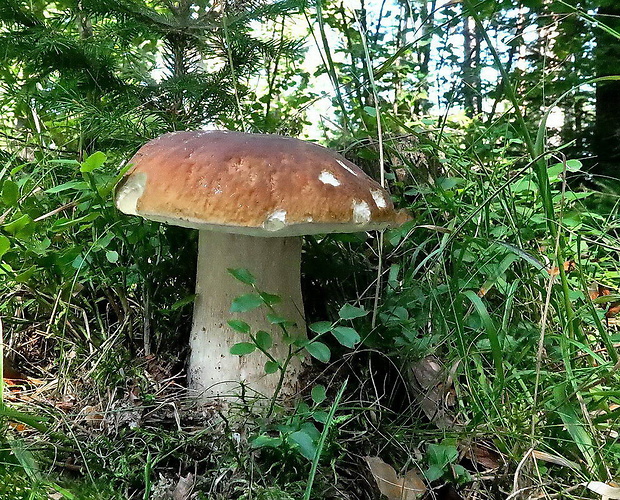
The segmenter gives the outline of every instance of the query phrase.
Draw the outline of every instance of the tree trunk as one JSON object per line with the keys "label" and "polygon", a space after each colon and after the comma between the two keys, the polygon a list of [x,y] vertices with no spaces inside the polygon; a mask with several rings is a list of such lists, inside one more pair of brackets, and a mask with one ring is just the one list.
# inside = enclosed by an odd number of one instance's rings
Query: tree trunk
{"label": "tree trunk", "polygon": [[471,17],[465,14],[463,17],[463,50],[464,56],[461,70],[463,86],[462,88],[464,109],[467,116],[472,117],[475,112],[474,104],[475,86],[475,74],[473,54],[473,36],[471,28]]}
{"label": "tree trunk", "polygon": [[[620,81],[599,82],[596,87],[596,118],[593,145],[593,152],[598,159],[594,169],[595,174],[620,178]],[[599,29],[597,36],[597,46],[595,50],[596,69],[598,77],[617,75],[620,62],[620,40],[604,31]],[[598,10],[599,20],[619,32],[620,28],[620,7],[615,0],[608,2],[608,6],[601,6]]]}

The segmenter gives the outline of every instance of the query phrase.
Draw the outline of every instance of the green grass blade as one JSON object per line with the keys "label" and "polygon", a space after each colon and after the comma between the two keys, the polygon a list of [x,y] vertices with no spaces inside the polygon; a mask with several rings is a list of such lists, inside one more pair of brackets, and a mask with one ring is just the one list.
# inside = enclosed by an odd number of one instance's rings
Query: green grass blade
{"label": "green grass blade", "polygon": [[574,443],[580,451],[583,457],[591,470],[596,470],[596,458],[594,450],[594,445],[591,436],[587,431],[584,423],[580,420],[578,415],[574,408],[570,405],[565,393],[566,386],[562,384],[555,387],[553,391],[554,400],[558,406],[556,410],[567,431]]}
{"label": "green grass blade", "polygon": [[467,290],[462,293],[473,305],[480,316],[490,343],[492,356],[495,366],[498,383],[500,388],[503,387],[505,378],[503,362],[503,355],[501,345],[499,341],[497,330],[495,324],[482,300],[471,290]]}
{"label": "green grass blade", "polygon": [[319,460],[332,424],[334,417],[344,393],[349,379],[346,379],[339,390],[331,406],[325,422],[323,430],[317,444],[316,452],[312,463],[303,500],[310,500],[314,480],[316,476]]}

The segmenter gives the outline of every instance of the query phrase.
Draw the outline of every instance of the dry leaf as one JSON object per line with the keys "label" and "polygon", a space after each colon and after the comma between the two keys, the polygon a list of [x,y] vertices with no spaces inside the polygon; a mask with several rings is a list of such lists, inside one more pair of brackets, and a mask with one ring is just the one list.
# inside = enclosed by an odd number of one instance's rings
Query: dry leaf
{"label": "dry leaf", "polygon": [[450,409],[455,403],[451,380],[447,371],[438,359],[433,356],[428,356],[411,364],[410,372],[412,381],[412,391],[415,397],[426,417],[438,427],[443,429],[454,427],[454,417]]}
{"label": "dry leaf", "polygon": [[8,421],[8,425],[16,431],[19,432],[25,432],[27,428],[25,424],[11,421]]}
{"label": "dry leaf", "polygon": [[562,457],[537,450],[533,450],[532,455],[535,459],[540,460],[575,469],[579,469],[579,465],[566,459]]}
{"label": "dry leaf", "polygon": [[[568,273],[572,272],[575,269],[576,265],[575,261],[570,260],[572,261],[565,261],[563,265],[564,271]],[[547,271],[551,276],[555,276],[559,275],[559,269],[558,267],[554,267],[547,270]]]}
{"label": "dry leaf", "polygon": [[381,493],[386,496],[389,500],[414,500],[426,492],[426,486],[414,469],[409,470],[404,477],[400,477],[393,468],[378,457],[364,457],[367,463]]}
{"label": "dry leaf", "polygon": [[592,301],[600,297],[604,296],[611,295],[612,291],[611,289],[600,284],[596,284],[588,287],[588,292]]}
{"label": "dry leaf", "polygon": [[180,477],[178,482],[172,493],[172,500],[188,500],[192,492],[194,485],[194,476],[189,472],[186,477]]}
{"label": "dry leaf", "polygon": [[439,232],[445,234],[449,234],[453,232],[453,230],[451,229],[440,226],[423,224],[424,225],[419,225],[415,227],[418,228],[422,228],[431,230]]}
{"label": "dry leaf", "polygon": [[88,405],[83,408],[81,412],[85,421],[88,426],[93,427],[100,427],[104,421],[104,417],[101,411],[100,405],[92,406]]}
{"label": "dry leaf", "polygon": [[606,312],[605,317],[608,318],[612,318],[616,316],[620,311],[620,302],[612,302]]}
{"label": "dry leaf", "polygon": [[465,456],[475,463],[479,464],[488,469],[498,469],[502,464],[501,455],[487,446],[474,443],[472,443],[466,451]]}
{"label": "dry leaf", "polygon": [[603,500],[608,499],[614,499],[612,500],[620,499],[620,487],[611,485],[601,482],[593,481],[595,482],[583,483],[582,484],[592,491],[602,496]]}
{"label": "dry leaf", "polygon": [[3,357],[3,377],[7,383],[11,384],[15,384],[19,381],[25,381],[28,377],[19,371],[14,368],[13,363],[9,358]]}

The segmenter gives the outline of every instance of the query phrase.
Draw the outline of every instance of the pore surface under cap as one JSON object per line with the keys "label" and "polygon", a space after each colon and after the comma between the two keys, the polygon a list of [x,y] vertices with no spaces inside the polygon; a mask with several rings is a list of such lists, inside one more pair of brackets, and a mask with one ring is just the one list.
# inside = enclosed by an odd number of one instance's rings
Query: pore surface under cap
{"label": "pore surface under cap", "polygon": [[220,131],[196,131],[166,134],[144,145],[129,162],[133,165],[117,189],[116,202],[121,211],[172,224],[190,227],[261,236],[287,236],[335,232],[351,232],[383,228],[404,222],[408,216],[395,211],[387,192],[358,167],[340,155],[315,144],[283,136]]}

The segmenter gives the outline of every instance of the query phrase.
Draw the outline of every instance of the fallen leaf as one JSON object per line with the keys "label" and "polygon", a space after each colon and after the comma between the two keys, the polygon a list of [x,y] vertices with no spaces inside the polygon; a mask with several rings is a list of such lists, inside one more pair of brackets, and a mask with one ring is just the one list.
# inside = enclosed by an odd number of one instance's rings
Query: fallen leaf
{"label": "fallen leaf", "polygon": [[389,500],[414,500],[426,492],[426,485],[419,477],[414,469],[409,470],[403,477],[398,476],[394,468],[386,463],[378,457],[364,457],[381,493],[386,496]]}
{"label": "fallen leaf", "polygon": [[594,482],[582,483],[582,484],[592,491],[600,495],[605,499],[614,499],[612,500],[620,499],[620,487],[604,483],[603,482],[593,481]]}
{"label": "fallen leaf", "polygon": [[549,453],[537,450],[533,450],[532,455],[535,459],[540,460],[575,469],[579,469],[579,465],[564,458],[556,455],[549,454]]}
{"label": "fallen leaf", "polygon": [[[565,272],[569,273],[571,272],[575,269],[576,265],[575,261],[569,260],[571,261],[565,261],[563,265],[563,268]],[[559,269],[558,267],[555,267],[547,269],[547,271],[551,276],[555,276],[559,275]]]}
{"label": "fallen leaf", "polygon": [[8,421],[8,425],[16,431],[19,432],[24,432],[26,429],[26,425],[25,425],[22,423],[15,422],[11,421]]}
{"label": "fallen leaf", "polygon": [[412,392],[426,417],[439,428],[453,428],[455,419],[450,409],[454,404],[454,396],[451,379],[442,363],[435,356],[428,356],[412,363],[410,370],[412,385]]}
{"label": "fallen leaf", "polygon": [[172,500],[187,500],[190,498],[194,485],[194,477],[190,472],[184,477],[180,477],[178,482],[172,493]]}
{"label": "fallen leaf", "polygon": [[612,302],[609,307],[605,314],[606,319],[607,318],[611,318],[616,316],[620,311],[620,302]]}
{"label": "fallen leaf", "polygon": [[611,289],[604,286],[598,283],[596,287],[593,286],[588,288],[589,295],[592,301],[600,297],[609,295],[612,293]]}
{"label": "fallen leaf", "polygon": [[487,446],[475,443],[472,443],[466,451],[465,456],[475,463],[479,464],[488,469],[497,469],[504,463],[501,459],[501,455]]}
{"label": "fallen leaf", "polygon": [[93,406],[87,405],[82,410],[82,414],[87,425],[91,427],[100,427],[104,421],[104,417],[101,413],[99,405]]}

